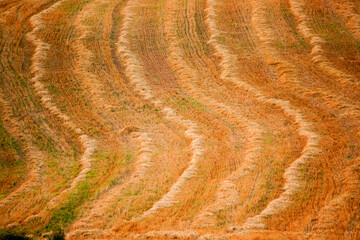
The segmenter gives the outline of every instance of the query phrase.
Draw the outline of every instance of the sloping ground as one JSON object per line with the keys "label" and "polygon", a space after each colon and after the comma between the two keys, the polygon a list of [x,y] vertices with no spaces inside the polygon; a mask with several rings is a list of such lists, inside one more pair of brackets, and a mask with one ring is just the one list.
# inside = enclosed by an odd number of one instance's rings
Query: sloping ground
{"label": "sloping ground", "polygon": [[61,229],[65,231],[67,239],[360,239],[360,2],[352,0],[321,1],[317,0],[106,0],[0,0],[0,131],[1,135],[0,160],[0,227],[15,231],[25,231],[35,238],[46,237]]}

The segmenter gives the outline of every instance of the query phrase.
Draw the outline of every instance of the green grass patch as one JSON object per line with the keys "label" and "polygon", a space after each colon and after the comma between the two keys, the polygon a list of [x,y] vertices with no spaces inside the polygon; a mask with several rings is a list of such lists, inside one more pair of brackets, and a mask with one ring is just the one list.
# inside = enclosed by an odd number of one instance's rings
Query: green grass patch
{"label": "green grass patch", "polygon": [[46,225],[45,229],[48,231],[60,231],[66,228],[71,222],[75,220],[76,216],[80,213],[78,207],[82,205],[91,195],[91,191],[93,187],[86,181],[81,183],[77,186],[75,191],[71,194],[65,205],[64,205],[54,212],[49,223]]}
{"label": "green grass patch", "polygon": [[67,1],[59,8],[65,11],[68,15],[72,15],[81,10],[83,6],[89,2],[91,1],[89,0],[85,0],[87,1]]}
{"label": "green grass patch", "polygon": [[3,124],[2,120],[0,120],[0,156],[3,156],[0,161],[1,167],[4,163],[6,165],[10,164],[14,164],[5,157],[8,155],[14,155],[19,154],[19,155],[23,153],[19,145],[15,139],[8,133]]}
{"label": "green grass patch", "polygon": [[[54,210],[50,220],[44,228],[38,230],[40,232],[47,231],[58,231],[66,229],[76,218],[81,212],[81,207],[87,200],[91,198],[97,193],[101,191],[100,184],[103,186],[107,185],[107,187],[112,184],[117,184],[121,179],[115,179],[112,177],[126,175],[126,173],[120,169],[131,164],[129,163],[135,160],[132,152],[108,152],[103,149],[99,149],[91,156],[94,160],[92,169],[86,174],[86,180],[80,183],[70,195],[66,202],[60,207]],[[75,163],[72,169],[70,170],[75,173],[79,171]],[[129,193],[136,196],[140,194],[140,190],[137,191]]]}
{"label": "green grass patch", "polygon": [[278,191],[281,191],[282,182],[283,175],[286,168],[286,164],[289,160],[280,161],[282,160],[269,160],[270,167],[263,175],[263,179],[260,188],[264,190],[261,196],[254,205],[251,206],[250,210],[251,212],[260,213],[267,205],[272,198],[273,200],[275,196]]}
{"label": "green grass patch", "polygon": [[309,48],[309,46],[306,42],[305,40],[297,30],[297,26],[296,21],[294,16],[289,9],[284,6],[281,6],[281,12],[283,17],[288,25],[291,29],[290,31],[296,38],[297,42],[293,44],[288,46],[288,47],[292,48],[296,47],[295,48],[305,49]]}
{"label": "green grass patch", "polygon": [[216,223],[217,227],[222,227],[226,225],[228,221],[227,219],[228,215],[228,211],[224,210],[219,210],[221,211],[216,212]]}
{"label": "green grass patch", "polygon": [[344,26],[339,22],[337,22],[335,18],[328,14],[324,14],[323,12],[315,12],[315,14],[311,16],[310,27],[314,30],[316,34],[319,34],[321,38],[325,39],[325,45],[331,49],[331,50],[335,50],[338,54],[346,56],[349,55],[353,55],[360,52],[360,42],[355,39],[353,35],[348,28]]}
{"label": "green grass patch", "polygon": [[165,100],[169,105],[177,110],[187,110],[194,109],[202,111],[208,111],[207,107],[204,104],[197,100],[191,97],[173,97],[171,98],[166,98]]}
{"label": "green grass patch", "polygon": [[3,123],[0,119],[0,187],[0,199],[5,198],[12,188],[16,187],[21,177],[26,170],[26,163],[22,159],[24,154],[21,149],[17,141],[8,133],[4,127]]}

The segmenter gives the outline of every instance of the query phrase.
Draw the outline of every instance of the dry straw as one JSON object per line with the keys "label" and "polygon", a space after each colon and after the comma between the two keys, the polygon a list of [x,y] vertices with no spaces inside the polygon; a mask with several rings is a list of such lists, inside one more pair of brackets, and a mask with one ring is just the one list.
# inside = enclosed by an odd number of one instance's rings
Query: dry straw
{"label": "dry straw", "polygon": [[[292,204],[291,197],[299,192],[302,186],[301,182],[303,178],[299,171],[303,165],[312,161],[316,158],[320,152],[318,145],[320,136],[313,131],[313,127],[303,116],[300,111],[296,109],[287,101],[265,97],[261,92],[252,86],[242,81],[238,74],[238,70],[236,65],[237,57],[224,45],[220,42],[221,33],[218,29],[217,22],[217,13],[216,8],[219,4],[214,0],[207,0],[207,11],[206,21],[210,34],[210,44],[215,50],[215,54],[221,58],[220,66],[222,71],[221,78],[225,81],[229,82],[254,94],[257,100],[277,106],[284,111],[284,113],[292,117],[298,126],[298,131],[299,135],[306,137],[307,141],[301,156],[297,159],[285,170],[284,177],[285,180],[284,191],[278,198],[271,201],[263,211],[259,214],[246,220],[245,224],[241,228],[235,227],[231,228],[232,230],[239,229],[262,229],[266,228],[264,221],[268,216],[273,215],[286,208]],[[252,21],[254,26],[260,25],[264,18],[259,12],[260,8],[258,2],[253,1],[253,10]],[[273,59],[270,53],[266,57]],[[284,69],[283,72],[292,71]]]}
{"label": "dry straw", "polygon": [[64,198],[77,186],[77,184],[85,180],[87,173],[91,170],[92,155],[95,150],[95,141],[85,134],[81,129],[76,127],[75,123],[65,114],[61,112],[53,101],[52,97],[43,82],[46,77],[46,71],[45,63],[47,60],[47,52],[51,49],[51,45],[41,40],[37,35],[41,31],[47,28],[42,20],[43,17],[55,11],[65,0],[56,3],[45,10],[31,17],[29,22],[33,25],[33,30],[27,34],[28,40],[35,45],[35,52],[32,59],[31,71],[33,75],[32,82],[36,93],[37,93],[40,98],[42,103],[52,114],[61,119],[64,126],[69,128],[77,135],[83,149],[83,155],[81,156],[80,163],[82,167],[80,172],[73,180],[70,186],[55,197],[48,202],[48,207],[53,208],[59,205]]}
{"label": "dry straw", "polygon": [[135,132],[131,134],[135,137],[135,140],[138,147],[137,152],[138,157],[135,163],[135,170],[128,181],[127,180],[124,184],[118,185],[112,188],[104,194],[98,199],[93,202],[91,207],[89,211],[83,215],[80,219],[76,221],[72,224],[71,229],[67,235],[71,237],[80,236],[86,234],[86,235],[99,234],[99,233],[103,234],[107,231],[103,230],[99,230],[99,226],[103,225],[104,218],[107,212],[106,212],[119,197],[123,194],[123,190],[130,186],[142,181],[145,177],[149,169],[153,164],[152,160],[154,144],[150,134],[142,132]]}
{"label": "dry straw", "polygon": [[341,15],[345,17],[347,21],[346,25],[357,39],[360,40],[360,14],[356,12],[355,5],[355,4],[356,3],[345,0],[341,0],[337,2],[336,3],[336,9]]}
{"label": "dry straw", "polygon": [[2,91],[0,89],[0,100],[1,118],[7,131],[16,139],[21,142],[23,142],[23,146],[25,151],[26,160],[28,168],[28,172],[25,181],[21,185],[0,201],[0,209],[1,209],[12,203],[17,197],[25,193],[29,192],[37,186],[38,186],[41,180],[41,175],[44,155],[40,152],[38,148],[33,144],[31,140],[24,132],[20,127],[19,123],[19,119],[14,116],[12,109],[9,103],[5,98]]}
{"label": "dry straw", "polygon": [[[178,75],[181,84],[191,95],[200,100],[220,113],[235,123],[239,127],[244,129],[247,137],[247,150],[239,168],[234,172],[224,181],[220,185],[217,191],[215,202],[208,207],[198,216],[194,219],[197,225],[215,225],[215,213],[231,206],[236,205],[239,196],[236,190],[236,182],[242,177],[249,173],[254,169],[258,155],[261,151],[260,144],[262,131],[257,123],[247,118],[242,114],[234,110],[223,103],[217,101],[213,98],[206,96],[200,88],[195,85],[197,81],[202,78],[197,69],[190,65],[186,59],[186,55],[183,48],[182,43],[178,36],[177,14],[182,3],[181,2],[169,1],[167,4],[167,10],[165,16],[164,30],[168,45],[169,59],[171,65]],[[195,41],[193,38],[196,33],[190,32],[189,40]],[[195,29],[192,25],[189,29]],[[209,82],[209,79],[204,80]]]}
{"label": "dry straw", "polygon": [[95,103],[94,105],[108,112],[111,110],[111,106],[104,101],[106,94],[104,90],[104,85],[101,80],[93,72],[94,54],[91,50],[86,47],[86,42],[90,38],[95,36],[96,37],[99,33],[94,32],[89,25],[86,25],[90,18],[95,16],[98,10],[100,5],[104,4],[104,1],[98,1],[94,2],[86,7],[77,17],[74,24],[76,26],[80,36],[76,40],[74,44],[74,49],[76,50],[77,58],[76,66],[75,71],[76,75],[81,82],[88,93],[90,93],[90,99]]}
{"label": "dry straw", "polygon": [[[311,97],[318,95],[322,102],[332,109],[334,108],[339,111],[335,113],[347,117],[351,117],[355,119],[359,119],[360,113],[357,106],[340,96],[329,91],[325,88],[307,88],[302,82],[302,77],[298,68],[289,62],[284,60],[282,56],[277,51],[273,44],[278,41],[274,31],[268,24],[266,16],[266,8],[261,1],[252,2],[252,16],[251,20],[256,34],[260,41],[260,49],[264,56],[265,61],[276,69],[279,79],[285,87],[289,88],[293,91],[300,95]],[[228,65],[232,59],[224,55],[226,57],[224,63]],[[246,88],[251,90],[251,86],[246,86],[246,84],[242,84]],[[220,34],[220,31],[215,31],[215,37]],[[220,45],[217,50],[219,52],[223,51]],[[211,27],[212,22],[209,22],[209,27]],[[224,52],[226,55],[227,51]]]}
{"label": "dry straw", "polygon": [[[317,221],[313,227],[311,232],[307,236],[308,239],[331,239],[329,238],[339,239],[343,238],[344,234],[345,233],[340,231],[342,230],[339,225],[339,222],[345,222],[354,217],[359,213],[353,212],[353,206],[360,205],[360,171],[359,173],[360,165],[360,158],[355,159],[353,164],[349,166],[342,171],[342,177],[341,182],[344,187],[341,190],[340,194],[334,198],[320,210]],[[359,227],[352,230],[349,228],[344,232],[349,236],[349,240],[352,231],[354,235],[359,229]],[[350,213],[354,216],[349,217]]]}
{"label": "dry straw", "polygon": [[167,119],[176,123],[185,128],[185,136],[191,140],[191,144],[192,156],[189,165],[178,179],[176,183],[172,185],[169,191],[157,202],[148,210],[139,217],[132,220],[138,221],[148,216],[155,214],[160,210],[164,208],[173,206],[177,202],[176,198],[177,194],[181,193],[184,184],[195,175],[198,169],[197,165],[202,160],[204,151],[203,144],[203,138],[199,133],[198,126],[193,122],[189,120],[186,120],[176,114],[172,108],[166,107],[164,103],[159,99],[155,98],[147,82],[141,60],[132,52],[130,43],[132,35],[133,24],[137,17],[136,9],[142,5],[138,1],[129,1],[123,11],[124,18],[120,36],[117,43],[118,53],[125,65],[125,74],[133,85],[138,93],[146,100],[150,101],[156,107],[160,109]]}
{"label": "dry straw", "polygon": [[198,235],[194,232],[188,231],[150,231],[150,232],[143,234],[132,234],[131,237],[135,239],[146,239],[150,238],[154,239],[158,238],[175,239],[198,239]]}
{"label": "dry straw", "polygon": [[341,71],[335,67],[333,63],[325,56],[324,51],[323,45],[325,44],[325,40],[323,39],[317,34],[314,31],[310,26],[311,19],[305,12],[305,5],[303,0],[290,0],[291,11],[297,19],[298,23],[297,28],[304,37],[309,40],[310,44],[312,47],[311,54],[313,62],[322,70],[330,75],[335,77],[341,84],[353,88],[359,89],[359,85],[354,77]]}

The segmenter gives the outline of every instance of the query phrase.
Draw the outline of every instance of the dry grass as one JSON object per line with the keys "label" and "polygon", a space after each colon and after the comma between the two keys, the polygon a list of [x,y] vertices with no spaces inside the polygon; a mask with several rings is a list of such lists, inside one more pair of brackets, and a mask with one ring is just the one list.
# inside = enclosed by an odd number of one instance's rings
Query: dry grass
{"label": "dry grass", "polygon": [[1,136],[0,161],[0,227],[27,232],[37,239],[64,229],[68,239],[358,239],[360,232],[359,205],[360,201],[359,182],[360,143],[359,50],[358,4],[353,0],[320,1],[300,0],[190,0],[184,1],[166,0],[66,0],[52,1],[0,0],[0,132]]}
{"label": "dry grass", "polygon": [[[208,106],[229,119],[229,121],[234,122],[239,128],[243,128],[245,133],[249,136],[246,140],[248,142],[244,157],[238,169],[231,174],[226,180],[221,183],[217,191],[215,202],[207,207],[203,213],[194,220],[201,225],[215,225],[215,220],[211,218],[218,212],[232,206],[236,205],[238,196],[235,183],[238,179],[252,171],[257,161],[257,156],[261,151],[259,144],[261,141],[261,136],[262,132],[257,123],[248,119],[242,114],[237,112],[230,107],[221,102],[219,102],[213,98],[205,96],[205,92],[201,88],[197,87],[198,81],[202,77],[193,66],[187,63],[186,58],[186,54],[182,47],[182,43],[178,37],[177,14],[179,7],[174,2],[169,2],[166,12],[164,24],[164,30],[168,44],[169,60],[174,70],[178,73],[180,85],[192,95]],[[189,31],[189,41],[195,41],[191,44],[194,46],[198,40],[195,31]],[[194,29],[195,25],[190,25],[188,29]],[[205,78],[204,81],[212,81]]]}
{"label": "dry grass", "polygon": [[152,157],[153,153],[153,144],[151,136],[147,133],[135,132],[133,137],[138,145],[138,158],[135,163],[135,170],[131,176],[129,180],[120,185],[114,187],[94,201],[92,206],[86,215],[84,215],[77,221],[72,224],[72,231],[67,235],[72,236],[77,236],[85,234],[83,233],[99,232],[103,233],[103,231],[98,227],[102,225],[102,218],[106,218],[106,211],[110,208],[113,203],[115,199],[124,194],[123,191],[132,185],[136,184],[144,179],[147,172],[153,165]]}
{"label": "dry grass", "polygon": [[[29,82],[30,76],[29,64],[23,60],[28,56],[27,47],[32,48],[26,42],[25,37],[22,33],[31,30],[28,19],[49,5],[49,1],[41,1],[34,3],[24,2],[13,8],[13,13],[17,13],[19,17],[18,22],[13,18],[8,18],[4,20],[10,25],[2,25],[1,29],[3,38],[1,40],[2,52],[1,50],[2,74],[2,89],[4,92],[4,99],[7,110],[3,113],[7,113],[11,123],[12,129],[18,131],[17,136],[20,145],[24,150],[24,155],[19,156],[27,163],[30,171],[27,177],[24,173],[25,183],[17,192],[12,192],[17,196],[11,200],[11,207],[13,210],[9,211],[8,207],[1,209],[2,215],[7,214],[2,225],[10,224],[12,227],[17,225],[28,216],[38,212],[43,207],[48,194],[57,187],[52,184],[44,185],[40,182],[51,180],[48,176],[49,172],[59,174],[58,170],[51,169],[48,163],[52,161],[53,165],[64,166],[60,162],[66,158],[60,151],[67,151],[71,154],[70,147],[71,143],[66,141],[64,137],[58,134],[64,130],[61,128],[57,128],[56,122],[47,112],[42,109],[40,102],[32,88],[32,84]],[[63,179],[56,176],[55,178],[61,183]],[[69,132],[64,131],[65,135]]]}
{"label": "dry grass", "polygon": [[319,35],[315,34],[313,30],[309,27],[310,18],[306,15],[304,7],[304,2],[300,0],[294,0],[290,1],[291,9],[293,13],[298,20],[299,23],[297,27],[299,31],[305,38],[309,40],[310,44],[312,47],[311,54],[313,62],[322,69],[322,70],[340,81],[342,85],[347,86],[352,89],[358,90],[359,86],[356,78],[337,69],[324,54],[323,55],[324,50],[322,46],[325,42]]}
{"label": "dry grass", "polygon": [[80,161],[82,168],[79,174],[75,177],[70,186],[50,201],[48,206],[52,209],[56,207],[79,183],[85,180],[86,175],[90,170],[92,161],[91,157],[95,150],[95,140],[90,139],[88,135],[84,134],[80,128],[76,127],[75,123],[66,115],[60,111],[58,107],[52,102],[52,96],[41,81],[44,77],[46,70],[42,64],[42,62],[47,60],[47,52],[52,47],[37,37],[37,32],[43,30],[44,24],[42,21],[42,17],[50,13],[60,6],[64,1],[60,1],[45,10],[31,17],[30,20],[34,28],[27,36],[28,36],[30,40],[35,46],[35,52],[32,58],[32,73],[35,75],[32,79],[36,92],[41,99],[43,105],[54,115],[58,117],[62,120],[64,125],[80,136],[78,137],[83,149],[83,154]]}
{"label": "dry grass", "polygon": [[2,92],[0,92],[0,101],[2,108],[1,113],[2,111],[3,116],[1,117],[4,122],[6,127],[11,135],[20,142],[24,142],[23,148],[25,152],[25,155],[28,167],[26,179],[21,185],[14,190],[8,195],[0,201],[0,208],[8,207],[7,205],[11,204],[14,199],[27,192],[32,191],[34,187],[40,184],[41,178],[41,173],[43,162],[44,154],[35,146],[31,143],[31,139],[26,135],[22,131],[18,119],[14,118],[12,110],[9,104],[5,99]]}
{"label": "dry grass", "polygon": [[359,25],[360,20],[360,16],[357,12],[355,7],[355,3],[350,1],[337,1],[335,4],[335,8],[339,13],[341,15],[346,19],[346,25],[351,31],[357,39],[360,39],[360,23]]}
{"label": "dry grass", "polygon": [[157,99],[152,95],[152,91],[147,82],[141,63],[134,53],[129,48],[129,42],[128,37],[131,33],[131,22],[134,18],[136,16],[133,9],[137,7],[139,3],[135,2],[129,2],[127,6],[123,9],[124,19],[122,29],[122,33],[120,36],[117,44],[119,51],[125,63],[127,76],[135,86],[136,90],[147,100],[150,100],[156,107],[161,109],[162,112],[168,120],[173,121],[186,129],[185,136],[191,140],[191,146],[192,154],[189,166],[182,174],[176,182],[165,195],[148,210],[139,217],[133,220],[137,221],[157,213],[161,209],[172,206],[176,203],[176,196],[180,193],[185,182],[196,174],[198,162],[203,158],[203,137],[198,133],[199,131],[197,126],[193,121],[182,119],[184,118],[178,116],[172,108],[164,107],[164,103]]}
{"label": "dry grass", "polygon": [[[264,219],[280,210],[282,210],[289,205],[291,196],[295,194],[299,189],[299,184],[301,180],[301,176],[298,172],[302,164],[314,158],[319,152],[318,146],[319,136],[312,131],[312,127],[304,118],[301,113],[293,109],[288,102],[285,102],[281,100],[271,99],[267,99],[256,90],[244,83],[242,84],[257,95],[257,98],[281,107],[284,111],[286,113],[294,117],[296,123],[300,125],[299,134],[307,137],[307,143],[303,150],[301,158],[299,158],[286,170],[284,175],[287,182],[284,187],[285,191],[280,197],[270,202],[266,208],[259,214],[247,220],[242,228],[246,229],[261,228],[267,228],[263,223],[263,219]],[[222,65],[225,69],[233,71],[223,74],[223,78],[228,77],[232,82],[237,83],[236,79],[240,79],[236,74],[236,67],[231,63],[235,61],[235,56],[230,53],[225,47],[217,42],[217,37],[216,33],[220,33],[216,26],[215,19],[216,18],[215,5],[213,2],[209,1],[208,16],[208,22],[209,28],[215,33],[210,36],[214,46],[214,47],[222,58]],[[254,25],[261,25],[258,21],[261,18],[255,14],[262,9],[257,5],[252,7],[255,13],[253,16],[253,21]]]}

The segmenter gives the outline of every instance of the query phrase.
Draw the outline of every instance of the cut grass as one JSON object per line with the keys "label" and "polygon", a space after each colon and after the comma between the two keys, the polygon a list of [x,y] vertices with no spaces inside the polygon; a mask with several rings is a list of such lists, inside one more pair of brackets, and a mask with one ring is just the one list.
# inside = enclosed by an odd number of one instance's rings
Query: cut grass
{"label": "cut grass", "polygon": [[0,181],[0,199],[4,198],[17,186],[26,170],[26,162],[23,161],[24,154],[17,141],[8,133],[4,127],[3,123],[0,119]]}
{"label": "cut grass", "polygon": [[79,184],[69,197],[66,203],[52,214],[52,216],[49,222],[44,228],[48,231],[57,231],[64,230],[71,222],[75,220],[80,210],[77,208],[83,204],[84,204],[87,199],[94,194],[91,190],[92,190],[96,187],[86,181]]}
{"label": "cut grass", "polygon": [[343,57],[355,55],[360,53],[360,41],[356,40],[356,39],[348,28],[345,27],[332,16],[321,11],[315,11],[313,15],[310,16],[311,18],[310,24],[311,28],[325,40],[325,46],[331,51],[335,51],[339,56]]}
{"label": "cut grass", "polygon": [[[259,16],[250,12],[255,9],[246,0],[197,0],[175,1],[177,14],[167,20],[169,1],[130,0],[126,1],[98,0],[67,0],[55,11],[43,17],[42,31],[37,32],[38,38],[51,45],[46,58],[36,62],[47,72],[43,82],[59,109],[87,134],[98,141],[97,149],[92,156],[91,168],[77,186],[48,211],[42,222],[35,219],[12,226],[32,233],[52,239],[63,238],[62,230],[71,233],[71,223],[77,231],[76,219],[94,220],[86,230],[105,230],[113,238],[120,236],[106,228],[114,227],[127,237],[132,238],[132,233],[144,238],[163,239],[186,236],[186,229],[192,231],[194,220],[205,208],[209,208],[216,197],[216,188],[241,165],[255,131],[241,131],[239,126],[220,114],[215,114],[207,99],[218,99],[259,124],[259,129],[270,129],[261,135],[262,150],[256,149],[259,154],[253,173],[235,181],[233,190],[239,191],[234,205],[214,212],[212,226],[207,229],[194,230],[199,238],[215,233],[222,237],[228,237],[226,231],[230,224],[243,224],[247,218],[260,213],[270,205],[274,206],[272,214],[265,214],[262,219],[270,231],[262,233],[255,232],[253,238],[242,236],[247,239],[279,239],[292,234],[300,236],[317,226],[310,218],[318,218],[320,223],[332,219],[336,229],[320,224],[316,231],[326,233],[332,231],[358,239],[358,200],[356,171],[357,165],[347,175],[341,170],[359,160],[358,133],[359,118],[356,110],[360,100],[356,96],[349,98],[350,108],[342,104],[342,98],[350,96],[333,89],[345,87],[340,83],[327,92],[328,76],[324,77],[309,59],[311,42],[301,36],[287,0],[265,0],[258,10],[265,11]],[[22,194],[14,205],[3,211],[6,219],[20,206],[34,212],[69,186],[82,170],[79,160],[86,147],[76,140],[77,133],[69,133],[56,117],[50,115],[32,91],[29,68],[20,69],[21,63],[27,65],[31,61],[33,47],[21,38],[31,27],[28,23],[27,7],[35,1],[14,0],[0,3],[1,23],[15,22],[18,29],[12,36],[12,24],[4,33],[0,40],[2,62],[0,74],[5,80],[2,84],[21,129],[28,136],[29,142],[44,152],[44,170],[41,174],[45,184],[28,194]],[[307,6],[316,4],[309,15],[316,33],[326,40],[323,48],[330,60],[349,56],[356,60],[347,64],[356,75],[359,45],[331,14],[320,11],[322,0],[307,1]],[[24,174],[26,145],[8,132],[0,123],[0,185],[8,190],[16,187]],[[205,154],[191,179],[184,179],[184,188],[176,188],[176,196],[170,198],[169,205],[152,212],[145,221],[133,222],[166,195],[189,165],[191,155],[202,154],[194,151],[197,139],[189,137],[194,129],[181,127],[192,122],[198,124],[204,141]],[[142,143],[131,144],[132,133],[119,132],[123,128],[131,125],[142,131],[154,133],[156,150],[152,154],[154,166],[137,183],[126,185],[131,176],[137,176],[137,147]],[[83,50],[74,48],[74,39],[81,39],[94,56],[85,70],[91,72],[98,78],[100,85],[89,84],[94,90],[104,90],[99,99],[114,106],[108,111],[90,99],[87,88],[74,73]],[[174,41],[165,38],[169,29],[180,42],[175,58],[184,55],[183,66],[189,64],[202,74],[186,81],[195,83],[193,88],[182,85],[180,78],[171,71],[171,53],[168,48]],[[306,146],[306,138],[313,139],[313,132],[319,135],[322,154],[306,160],[289,173],[284,172],[302,154],[313,154]],[[292,187],[297,188],[278,205],[269,204]],[[81,21],[91,33],[82,39],[76,19]],[[39,9],[33,10],[34,15],[57,1],[45,0]],[[98,238],[78,231],[74,238]],[[122,14],[126,3],[133,6],[130,14]],[[94,215],[86,219],[86,210],[95,208]],[[199,98],[194,88],[199,88],[207,98]],[[323,214],[333,206],[337,209],[331,214]],[[184,118],[180,125],[176,123],[178,114]],[[0,192],[0,199],[7,196],[7,190]],[[255,17],[269,21],[250,22]],[[28,52],[23,57],[18,46]],[[333,66],[342,67],[340,58]],[[167,110],[162,106],[171,107],[176,115]],[[122,54],[116,55],[117,47],[122,48]],[[290,174],[292,185],[285,183]],[[144,91],[150,89],[150,97]],[[338,213],[345,216],[337,219]],[[114,46],[119,38],[119,46]]]}

